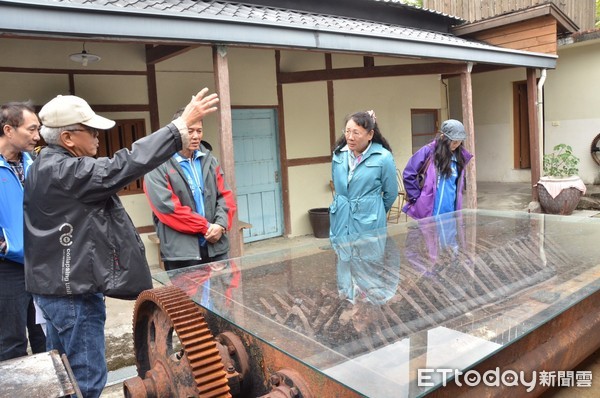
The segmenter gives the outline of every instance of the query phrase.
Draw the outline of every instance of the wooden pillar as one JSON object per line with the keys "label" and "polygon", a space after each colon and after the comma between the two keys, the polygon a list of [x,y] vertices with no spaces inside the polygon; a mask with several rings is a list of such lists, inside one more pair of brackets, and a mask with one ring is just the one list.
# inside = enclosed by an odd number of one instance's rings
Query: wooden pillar
{"label": "wooden pillar", "polygon": [[[472,64],[468,62],[466,69],[460,75],[461,86],[462,112],[463,124],[467,134],[467,138],[464,144],[466,149],[475,156],[475,138],[474,131],[473,110],[472,87],[471,74]],[[463,207],[473,209],[477,208],[477,196],[476,173],[476,157],[468,165],[466,171],[466,193],[463,202]]]}
{"label": "wooden pillar", "polygon": [[[232,119],[231,110],[230,88],[227,55],[227,48],[224,46],[213,46],[213,65],[216,91],[219,96],[219,106],[218,117],[220,148],[220,162],[225,174],[225,181],[233,193],[234,199],[237,204],[237,195],[235,177],[235,169],[233,145]],[[230,249],[229,255],[231,258],[240,257],[243,253],[243,242],[236,211],[231,229],[228,233],[229,235]]]}
{"label": "wooden pillar", "polygon": [[537,188],[535,186],[540,178],[540,132],[538,127],[539,117],[543,117],[538,113],[537,106],[538,101],[537,94],[537,86],[536,69],[531,68],[527,68],[527,93],[528,103],[527,105],[528,111],[530,150],[531,176],[532,201],[537,202],[538,198]]}
{"label": "wooden pillar", "polygon": [[282,197],[283,209],[284,235],[288,235],[291,234],[291,211],[290,206],[288,162],[287,155],[287,147],[285,129],[285,119],[283,86],[280,79],[281,73],[281,53],[279,50],[275,50],[275,56],[277,103],[277,111],[279,130],[278,128],[279,148],[279,156],[281,168]]}
{"label": "wooden pillar", "polygon": [[152,49],[152,45],[146,45],[146,54],[147,64],[146,62],[147,74],[146,78],[147,80],[147,86],[149,105],[150,120],[150,124],[151,132],[157,131],[161,127],[159,122],[158,99],[156,78],[155,63],[148,63],[148,52]]}
{"label": "wooden pillar", "polygon": [[[328,104],[329,126],[330,152],[332,152],[337,138],[335,127],[335,110],[334,93],[334,89],[333,80],[327,80],[327,94]],[[332,71],[332,57],[329,53],[325,55],[325,64],[328,71]]]}

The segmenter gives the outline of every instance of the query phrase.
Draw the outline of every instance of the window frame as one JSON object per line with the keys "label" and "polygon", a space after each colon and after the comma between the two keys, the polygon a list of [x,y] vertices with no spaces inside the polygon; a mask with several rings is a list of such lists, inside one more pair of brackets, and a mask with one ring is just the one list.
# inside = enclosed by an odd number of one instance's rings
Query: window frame
{"label": "window frame", "polygon": [[[125,148],[131,150],[133,142],[145,136],[146,136],[146,121],[143,119],[125,119],[121,120],[116,120],[115,126],[104,134],[100,134],[99,139],[98,157],[112,157],[116,151]],[[123,188],[118,194],[122,195],[139,194],[143,193],[143,177],[132,182]]]}
{"label": "window frame", "polygon": [[[439,115],[440,111],[439,109],[425,108],[420,109],[416,108],[411,110],[411,142],[412,152],[414,153],[420,149],[423,145],[414,146],[415,137],[430,137],[429,141],[434,140],[440,128],[439,121]],[[414,117],[417,115],[431,115],[433,120],[434,130],[431,132],[414,132],[415,128]]]}

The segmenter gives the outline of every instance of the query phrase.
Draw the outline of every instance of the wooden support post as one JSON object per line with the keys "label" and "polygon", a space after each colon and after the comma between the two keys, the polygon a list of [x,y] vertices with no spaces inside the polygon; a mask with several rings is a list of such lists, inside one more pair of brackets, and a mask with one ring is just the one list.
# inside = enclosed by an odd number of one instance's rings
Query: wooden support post
{"label": "wooden support post", "polygon": [[537,106],[538,99],[537,96],[537,86],[536,69],[531,68],[527,68],[527,94],[528,102],[527,106],[528,110],[529,132],[530,148],[531,178],[532,196],[532,200],[536,202],[538,201],[538,194],[537,189],[535,186],[540,178],[540,133],[538,126],[539,117],[543,117],[538,113]]}
{"label": "wooden support post", "polygon": [[275,50],[275,61],[277,84],[277,113],[279,128],[278,134],[279,136],[279,156],[281,168],[282,199],[283,207],[284,235],[288,235],[291,234],[291,219],[290,206],[289,183],[289,174],[288,172],[289,164],[287,156],[287,149],[285,129],[285,121],[283,85],[281,81],[281,54],[280,50]]}
{"label": "wooden support post", "polygon": [[146,54],[147,62],[146,60],[147,74],[147,87],[149,103],[150,123],[151,132],[157,131],[160,127],[159,117],[158,102],[157,86],[156,79],[156,74],[155,63],[148,63],[148,54],[152,49],[152,45],[146,45]]}
{"label": "wooden support post", "polygon": [[[475,156],[475,139],[474,132],[473,109],[472,86],[471,74],[472,64],[468,62],[466,69],[460,74],[461,87],[462,109],[463,124],[467,134],[467,138],[464,144],[466,149]],[[466,192],[463,204],[463,208],[469,208],[473,209],[477,208],[476,164],[476,161],[470,161],[466,170]]]}
{"label": "wooden support post", "polygon": [[[224,46],[213,46],[213,66],[214,70],[216,91],[219,96],[219,110],[218,114],[219,122],[220,154],[219,161],[224,171],[227,184],[232,191],[234,198],[237,204],[237,194],[235,178],[235,169],[233,145],[232,121],[229,77],[227,55],[227,48]],[[228,255],[232,258],[239,257],[243,254],[243,243],[236,213],[233,219],[233,224],[229,232],[230,251]]]}

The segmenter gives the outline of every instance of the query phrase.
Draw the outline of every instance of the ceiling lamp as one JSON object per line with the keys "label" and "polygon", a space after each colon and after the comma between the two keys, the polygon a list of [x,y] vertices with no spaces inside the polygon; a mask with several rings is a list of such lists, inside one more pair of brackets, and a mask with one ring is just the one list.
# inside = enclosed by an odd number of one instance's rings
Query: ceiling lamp
{"label": "ceiling lamp", "polygon": [[86,66],[90,63],[99,61],[102,58],[97,55],[89,53],[85,50],[85,43],[83,43],[83,48],[81,52],[72,54],[69,57],[72,61],[80,63],[85,67]]}

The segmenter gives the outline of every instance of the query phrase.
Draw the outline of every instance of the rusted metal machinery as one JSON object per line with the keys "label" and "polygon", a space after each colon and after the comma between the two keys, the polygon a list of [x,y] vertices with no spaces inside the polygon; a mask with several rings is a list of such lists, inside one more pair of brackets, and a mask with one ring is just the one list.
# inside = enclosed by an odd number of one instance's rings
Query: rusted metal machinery
{"label": "rusted metal machinery", "polygon": [[0,398],[17,397],[39,398],[58,397],[69,397],[73,396],[81,398],[82,394],[76,382],[68,360],[65,354],[60,355],[56,350],[12,359],[0,362]]}
{"label": "rusted metal machinery", "polygon": [[[472,397],[537,396],[553,384],[536,382],[542,373],[568,371],[600,347],[600,290],[600,220],[512,212],[464,211],[330,243],[327,239],[311,245],[159,274],[154,278],[165,286],[142,293],[135,304],[134,339],[138,376],[123,383],[126,397],[259,397],[263,398],[296,397]],[[593,383],[591,375],[581,374],[571,380],[584,387]],[[526,379],[508,382],[502,376],[523,373]],[[497,376],[493,384],[480,377],[490,373]],[[479,381],[460,378],[467,372]]]}

